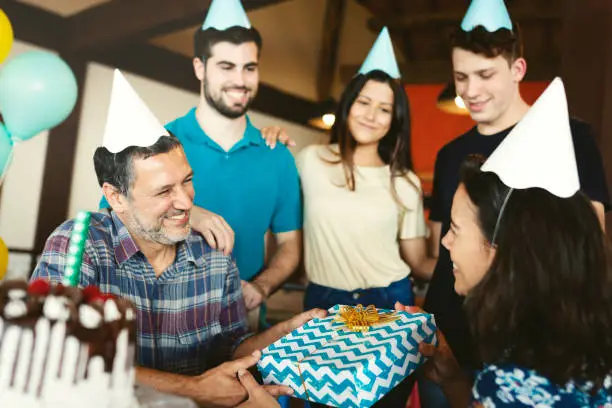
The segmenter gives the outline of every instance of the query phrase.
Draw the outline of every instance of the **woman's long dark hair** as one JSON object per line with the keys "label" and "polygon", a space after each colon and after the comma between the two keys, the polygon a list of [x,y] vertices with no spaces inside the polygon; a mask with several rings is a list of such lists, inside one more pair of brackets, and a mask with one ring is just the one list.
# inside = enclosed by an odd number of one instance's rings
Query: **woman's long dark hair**
{"label": "woman's long dark hair", "polygon": [[[389,131],[380,141],[378,147],[378,153],[383,162],[390,166],[392,180],[396,177],[406,177],[407,173],[413,170],[411,147],[411,128],[409,104],[405,89],[399,80],[395,80],[383,71],[375,70],[365,74],[360,74],[353,78],[344,91],[335,114],[336,120],[331,131],[330,143],[337,143],[339,147],[339,159],[343,167],[347,186],[351,191],[355,191],[355,181],[353,155],[357,144],[349,129],[348,120],[350,109],[364,86],[369,80],[387,84],[391,87],[394,94],[392,121]],[[397,199],[395,188],[392,192]]]}
{"label": "woman's long dark hair", "polygon": [[[467,294],[465,305],[483,362],[491,364],[506,362],[533,369],[560,386],[572,380],[580,383],[592,381],[598,390],[607,375],[612,374],[612,270],[610,262],[610,249],[595,212],[588,198],[580,192],[569,198],[559,198],[538,187],[521,190],[513,190],[500,219],[496,243],[496,252],[490,269],[480,283]],[[462,183],[477,210],[480,227],[487,240],[491,240],[499,212],[509,190],[495,174],[481,172],[479,163],[469,159],[462,171]]]}

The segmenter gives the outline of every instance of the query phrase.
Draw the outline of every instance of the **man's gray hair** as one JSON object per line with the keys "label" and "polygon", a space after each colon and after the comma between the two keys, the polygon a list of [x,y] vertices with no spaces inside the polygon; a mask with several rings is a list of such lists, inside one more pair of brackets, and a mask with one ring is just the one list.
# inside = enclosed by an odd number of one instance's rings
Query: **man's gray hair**
{"label": "man's gray hair", "polygon": [[134,181],[133,160],[135,158],[145,159],[155,155],[166,153],[180,146],[180,142],[174,135],[169,136],[161,136],[156,143],[148,147],[131,146],[118,153],[112,153],[104,147],[97,148],[94,154],[94,167],[100,187],[102,187],[104,183],[108,183],[116,188],[122,194],[127,196]]}

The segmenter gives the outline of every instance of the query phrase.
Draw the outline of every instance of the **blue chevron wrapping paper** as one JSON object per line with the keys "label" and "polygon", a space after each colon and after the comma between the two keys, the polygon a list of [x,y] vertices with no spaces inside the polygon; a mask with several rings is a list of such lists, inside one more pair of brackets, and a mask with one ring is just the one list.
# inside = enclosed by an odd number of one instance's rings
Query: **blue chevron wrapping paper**
{"label": "blue chevron wrapping paper", "polygon": [[[369,408],[416,369],[426,359],[418,351],[418,344],[423,341],[437,343],[435,322],[433,315],[398,312],[399,320],[382,325],[375,325],[366,333],[353,332],[342,330],[343,324],[334,320],[334,315],[338,313],[341,306],[337,305],[329,310],[329,316],[322,319],[314,319],[263,350],[258,366],[265,384],[281,384],[293,388],[295,397],[336,407],[359,408]],[[391,312],[390,310],[378,309],[379,312]]]}

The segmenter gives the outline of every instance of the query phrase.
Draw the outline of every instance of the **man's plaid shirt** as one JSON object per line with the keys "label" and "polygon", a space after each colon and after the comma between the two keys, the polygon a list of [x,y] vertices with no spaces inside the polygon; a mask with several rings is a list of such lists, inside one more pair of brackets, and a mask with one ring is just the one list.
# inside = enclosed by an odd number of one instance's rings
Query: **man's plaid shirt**
{"label": "man's plaid shirt", "polygon": [[[137,365],[170,372],[195,375],[229,358],[232,350],[247,334],[246,313],[238,270],[232,257],[226,256],[221,252],[210,248],[199,234],[193,233],[183,242],[178,244],[174,262],[157,278],[151,265],[140,251],[127,229],[114,212],[106,213],[92,213],[80,277],[80,286],[95,285],[102,291],[123,297],[131,301],[137,310]],[[47,240],[42,256],[31,279],[42,278],[60,283],[67,263],[69,240],[74,223],[70,219],[57,228]]]}

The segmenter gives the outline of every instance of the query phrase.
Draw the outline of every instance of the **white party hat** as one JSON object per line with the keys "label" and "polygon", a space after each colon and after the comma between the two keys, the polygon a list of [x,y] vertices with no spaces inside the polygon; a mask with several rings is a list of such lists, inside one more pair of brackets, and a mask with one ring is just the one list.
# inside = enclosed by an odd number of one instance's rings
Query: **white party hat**
{"label": "white party hat", "polygon": [[481,170],[496,173],[507,187],[517,189],[539,187],[561,198],[571,197],[580,189],[580,185],[571,131],[566,97],[562,80],[556,77],[534,104],[525,116],[514,128],[483,165]]}
{"label": "white party hat", "polygon": [[107,119],[103,139],[103,145],[112,153],[117,153],[131,146],[147,147],[153,145],[162,136],[169,136],[168,132],[160,123],[117,68],[115,71]]}
{"label": "white party hat", "polygon": [[483,26],[487,31],[492,32],[496,31],[502,27],[512,31],[512,22],[503,0],[472,0],[472,1],[465,15],[461,24],[461,29],[467,32],[471,31],[478,26]]}
{"label": "white party hat", "polygon": [[202,30],[213,28],[221,31],[236,26],[243,27],[248,29],[251,28],[250,22],[242,5],[240,0],[213,0],[204,22],[202,26]]}
{"label": "white party hat", "polygon": [[377,39],[368,54],[358,73],[361,74],[366,74],[374,70],[379,70],[385,72],[391,77],[396,79],[401,77],[399,68],[395,56],[390,36],[387,27],[384,27],[381,31]]}

